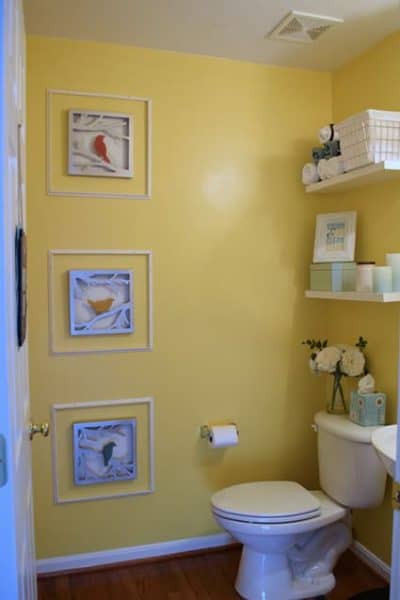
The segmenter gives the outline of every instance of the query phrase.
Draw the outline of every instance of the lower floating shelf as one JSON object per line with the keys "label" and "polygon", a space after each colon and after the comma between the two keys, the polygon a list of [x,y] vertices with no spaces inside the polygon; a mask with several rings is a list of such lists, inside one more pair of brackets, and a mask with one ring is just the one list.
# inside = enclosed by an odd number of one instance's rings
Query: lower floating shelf
{"label": "lower floating shelf", "polygon": [[400,292],[375,293],[371,292],[360,292],[352,291],[342,292],[320,291],[307,290],[304,295],[309,298],[335,300],[358,301],[383,303],[394,302],[400,302]]}
{"label": "lower floating shelf", "polygon": [[391,179],[400,177],[400,161],[392,160],[386,160],[379,163],[371,164],[331,178],[327,180],[322,181],[306,186],[306,192],[313,193],[322,193],[342,191],[358,187],[381,182]]}

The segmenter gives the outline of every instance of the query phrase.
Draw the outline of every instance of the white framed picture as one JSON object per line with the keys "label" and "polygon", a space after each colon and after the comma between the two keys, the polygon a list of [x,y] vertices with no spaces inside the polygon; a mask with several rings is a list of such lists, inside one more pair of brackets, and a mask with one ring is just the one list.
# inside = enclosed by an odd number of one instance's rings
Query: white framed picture
{"label": "white framed picture", "polygon": [[154,421],[154,399],[150,397],[134,398],[53,404],[51,408],[51,444],[53,495],[55,505],[150,494],[155,492]]}
{"label": "white framed picture", "polygon": [[356,235],[356,218],[357,214],[354,210],[349,212],[331,213],[317,215],[313,260],[314,263],[327,262],[350,262],[354,260]]}
{"label": "white framed picture", "polygon": [[133,271],[103,269],[90,271],[84,270],[70,270],[69,275],[70,332],[72,336],[133,333],[134,328],[133,281]]}
{"label": "white framed picture", "polygon": [[136,479],[137,468],[136,443],[136,418],[115,420],[73,423],[74,481],[76,485],[86,485]]}
{"label": "white framed picture", "polygon": [[133,119],[130,115],[115,113],[75,110],[69,110],[69,158],[68,171],[70,175],[132,178],[134,174],[133,155]]}

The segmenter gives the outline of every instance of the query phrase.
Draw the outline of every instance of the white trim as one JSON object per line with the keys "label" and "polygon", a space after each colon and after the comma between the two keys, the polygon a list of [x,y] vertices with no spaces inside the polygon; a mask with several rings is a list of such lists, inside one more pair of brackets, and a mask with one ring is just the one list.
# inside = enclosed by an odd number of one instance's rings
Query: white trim
{"label": "white trim", "polygon": [[[51,445],[52,467],[53,497],[55,504],[69,504],[73,503],[124,497],[130,496],[145,495],[154,493],[155,489],[154,469],[155,465],[154,458],[154,400],[151,396],[132,399],[124,399],[109,401],[85,402],[79,403],[57,404],[52,405],[51,410]],[[59,492],[59,486],[57,468],[57,425],[56,427],[57,420],[56,415],[57,411],[76,409],[93,408],[97,408],[126,405],[135,405],[138,404],[148,404],[148,436],[149,442],[148,446],[149,458],[149,487],[141,490],[117,494],[110,494],[79,498],[61,498]]]}
{"label": "white trim", "polygon": [[[143,352],[152,351],[154,342],[153,338],[154,334],[153,313],[153,291],[152,280],[153,271],[152,250],[120,250],[116,249],[110,250],[52,249],[48,251],[48,307],[49,329],[49,349],[51,354],[60,356],[65,355],[94,354],[136,352]],[[66,350],[60,351],[55,349],[54,344],[55,320],[54,306],[53,273],[53,257],[58,255],[143,255],[147,257],[147,275],[148,297],[148,317],[147,321],[148,335],[148,344],[143,347],[120,348],[104,349],[76,350],[70,351]]]}
{"label": "white trim", "polygon": [[391,567],[358,541],[353,541],[351,548],[351,551],[363,562],[373,571],[383,578],[385,581],[389,582],[391,574]]}
{"label": "white trim", "polygon": [[[47,89],[46,104],[46,121],[47,133],[46,156],[46,168],[47,172],[46,179],[47,194],[52,196],[71,197],[87,197],[117,199],[126,199],[147,200],[151,198],[152,192],[152,102],[151,98],[99,93],[82,92],[71,90]],[[144,194],[101,193],[93,192],[78,192],[57,190],[53,188],[51,180],[53,150],[52,147],[51,123],[52,111],[52,105],[51,101],[52,95],[65,95],[101,98],[139,102],[143,102],[146,107],[146,148],[145,152],[146,156],[146,185]]]}
{"label": "white trim", "polygon": [[152,558],[205,549],[209,549],[229,545],[235,543],[233,539],[229,534],[223,533],[218,534],[170,541],[103,551],[43,559],[37,560],[37,572],[40,574],[47,574],[62,571],[80,569],[84,569],[123,562]]}

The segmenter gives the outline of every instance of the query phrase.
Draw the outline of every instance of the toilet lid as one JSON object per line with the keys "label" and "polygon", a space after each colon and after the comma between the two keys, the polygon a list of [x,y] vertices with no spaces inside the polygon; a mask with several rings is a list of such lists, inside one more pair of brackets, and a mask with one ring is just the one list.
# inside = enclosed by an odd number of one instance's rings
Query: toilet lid
{"label": "toilet lid", "polygon": [[215,513],[227,518],[251,522],[270,523],[280,523],[298,521],[320,516],[320,504],[317,498],[299,484],[294,482],[279,481],[277,482],[260,482],[241,484],[226,488],[214,494],[210,500]]}

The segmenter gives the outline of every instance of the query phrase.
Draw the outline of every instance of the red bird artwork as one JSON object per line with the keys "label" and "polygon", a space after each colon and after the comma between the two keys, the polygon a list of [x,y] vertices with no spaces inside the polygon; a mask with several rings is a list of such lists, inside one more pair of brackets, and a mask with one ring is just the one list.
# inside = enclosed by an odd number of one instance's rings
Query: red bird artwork
{"label": "red bird artwork", "polygon": [[107,154],[107,147],[104,141],[105,137],[104,135],[97,135],[94,140],[94,149],[96,154],[106,162],[110,164],[110,160]]}

